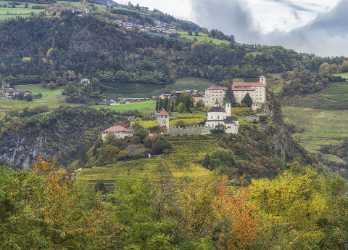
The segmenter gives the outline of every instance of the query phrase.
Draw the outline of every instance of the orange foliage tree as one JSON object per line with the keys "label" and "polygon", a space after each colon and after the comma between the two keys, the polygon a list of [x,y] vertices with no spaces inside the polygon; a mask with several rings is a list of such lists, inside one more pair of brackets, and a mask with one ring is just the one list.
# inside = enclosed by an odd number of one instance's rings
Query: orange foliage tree
{"label": "orange foliage tree", "polygon": [[221,225],[219,229],[219,233],[217,238],[218,249],[224,249],[228,250],[237,249],[250,249],[256,240],[259,226],[259,222],[257,214],[257,207],[249,201],[249,194],[248,190],[243,188],[236,192],[229,190],[226,184],[227,180],[228,179],[224,178],[217,184],[217,196],[215,202],[215,208],[218,214],[218,217]]}

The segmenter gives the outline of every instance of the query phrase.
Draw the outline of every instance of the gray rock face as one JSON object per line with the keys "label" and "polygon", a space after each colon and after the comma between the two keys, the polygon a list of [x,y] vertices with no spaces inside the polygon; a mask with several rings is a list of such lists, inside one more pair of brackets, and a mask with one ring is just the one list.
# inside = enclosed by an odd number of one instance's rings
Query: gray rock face
{"label": "gray rock face", "polygon": [[83,158],[86,152],[98,139],[101,131],[117,120],[117,116],[109,112],[100,111],[78,108],[72,108],[68,109],[62,109],[52,112],[43,119],[43,114],[38,115],[26,122],[20,127],[15,129],[9,128],[0,135],[0,164],[8,165],[14,168],[23,169],[30,168],[39,156],[49,159],[53,159],[64,165],[74,160]]}

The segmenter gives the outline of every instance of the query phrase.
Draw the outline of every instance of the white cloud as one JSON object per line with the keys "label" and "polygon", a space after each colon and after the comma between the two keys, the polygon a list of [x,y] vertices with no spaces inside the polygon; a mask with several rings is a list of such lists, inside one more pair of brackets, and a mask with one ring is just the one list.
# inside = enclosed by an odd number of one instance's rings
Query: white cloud
{"label": "white cloud", "polygon": [[280,31],[287,32],[305,25],[316,19],[318,15],[329,11],[336,6],[339,0],[244,0],[245,4],[247,4],[250,11],[253,17],[255,26],[261,29],[262,33],[266,33],[276,31]]}
{"label": "white cloud", "polygon": [[[248,6],[254,20],[254,25],[264,33],[275,31],[282,31],[286,32],[305,25],[314,20],[321,13],[329,11],[337,4],[339,0],[242,0],[243,3]],[[152,8],[156,8],[180,18],[197,21],[192,10],[192,0],[132,0],[132,4],[138,4]],[[298,6],[312,11],[311,12],[307,11],[294,10],[288,5]],[[117,2],[125,4],[129,2],[129,0],[115,0]],[[209,0],[213,2],[217,0]]]}

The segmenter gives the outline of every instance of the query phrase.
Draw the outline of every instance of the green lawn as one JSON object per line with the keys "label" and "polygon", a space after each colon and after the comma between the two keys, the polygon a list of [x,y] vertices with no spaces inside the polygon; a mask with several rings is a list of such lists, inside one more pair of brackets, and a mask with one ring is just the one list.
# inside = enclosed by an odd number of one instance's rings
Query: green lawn
{"label": "green lawn", "polygon": [[118,112],[137,111],[144,113],[150,113],[155,111],[156,102],[154,100],[150,100],[150,101],[141,102],[137,103],[121,104],[117,105],[97,105],[93,107],[100,108],[104,108],[112,110]]}
{"label": "green lawn", "polygon": [[203,33],[199,33],[199,34],[197,37],[195,34],[191,35],[187,32],[179,32],[180,37],[191,42],[197,41],[197,42],[201,43],[205,43],[212,44],[220,46],[229,46],[230,42],[229,41],[212,38],[209,37],[208,34]]}
{"label": "green lawn", "polygon": [[64,103],[64,98],[62,95],[62,89],[57,89],[51,90],[36,84],[37,85],[20,85],[16,86],[17,89],[23,91],[27,90],[32,92],[33,94],[37,94],[41,93],[43,97],[39,99],[35,99],[30,102],[26,101],[12,100],[5,98],[0,97],[0,112],[9,111],[20,110],[26,108],[32,108],[40,106],[46,106],[51,109],[56,108],[63,105],[68,105]]}

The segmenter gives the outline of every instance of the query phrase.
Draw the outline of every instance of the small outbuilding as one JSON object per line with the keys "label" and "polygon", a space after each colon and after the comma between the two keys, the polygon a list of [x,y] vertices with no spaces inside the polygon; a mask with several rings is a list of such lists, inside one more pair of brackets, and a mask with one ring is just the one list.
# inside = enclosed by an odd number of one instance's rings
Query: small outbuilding
{"label": "small outbuilding", "polygon": [[129,127],[127,127],[123,125],[115,125],[103,131],[102,135],[102,139],[105,140],[106,138],[111,136],[118,139],[124,139],[128,137],[132,137],[134,135],[134,131]]}

